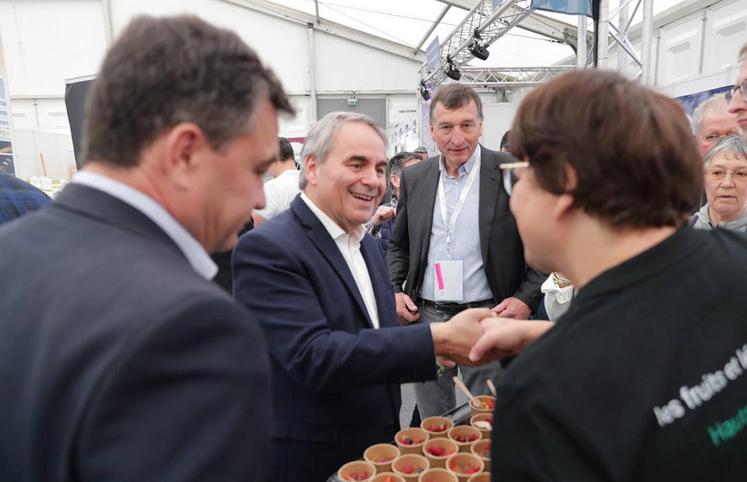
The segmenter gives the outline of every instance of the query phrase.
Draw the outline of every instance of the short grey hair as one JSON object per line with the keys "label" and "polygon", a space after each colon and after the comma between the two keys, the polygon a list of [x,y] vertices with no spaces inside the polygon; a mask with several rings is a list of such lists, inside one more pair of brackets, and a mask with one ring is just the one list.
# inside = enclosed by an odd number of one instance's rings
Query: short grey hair
{"label": "short grey hair", "polygon": [[704,167],[708,166],[715,157],[720,154],[724,154],[732,156],[735,158],[742,158],[747,161],[747,143],[741,135],[729,135],[721,138],[709,151],[704,158]]}
{"label": "short grey hair", "polygon": [[692,117],[692,126],[693,134],[697,135],[701,133],[703,120],[707,112],[722,107],[724,112],[728,112],[728,102],[724,93],[719,93],[708,98],[699,104],[694,111]]}
{"label": "short grey hair", "polygon": [[[331,150],[338,130],[344,123],[351,122],[356,122],[364,124],[372,128],[381,139],[386,147],[386,136],[383,130],[374,119],[364,114],[338,111],[327,114],[312,126],[307,135],[301,153],[304,167],[307,159],[312,156],[316,158],[319,163],[323,163]],[[308,182],[305,176],[305,170],[302,168],[299,180],[299,187],[303,192]]]}

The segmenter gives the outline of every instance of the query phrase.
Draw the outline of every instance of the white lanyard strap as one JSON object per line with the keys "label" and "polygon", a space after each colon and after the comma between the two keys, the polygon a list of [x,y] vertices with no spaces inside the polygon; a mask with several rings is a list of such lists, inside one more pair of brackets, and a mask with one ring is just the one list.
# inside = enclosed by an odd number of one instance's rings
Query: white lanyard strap
{"label": "white lanyard strap", "polygon": [[444,185],[444,178],[447,174],[445,167],[439,179],[438,192],[440,212],[442,220],[446,230],[447,254],[451,259],[453,252],[453,232],[456,220],[459,215],[480,168],[480,157],[477,158],[471,170],[465,185],[461,191],[456,205],[451,215],[447,215],[447,209]]}

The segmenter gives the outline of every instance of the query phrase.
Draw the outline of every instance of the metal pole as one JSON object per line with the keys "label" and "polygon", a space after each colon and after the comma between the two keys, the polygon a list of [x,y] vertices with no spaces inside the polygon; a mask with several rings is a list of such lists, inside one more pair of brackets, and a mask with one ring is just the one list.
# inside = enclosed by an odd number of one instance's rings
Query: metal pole
{"label": "metal pole", "polygon": [[652,43],[653,31],[653,0],[643,0],[642,23],[641,38],[642,82],[646,85],[652,85],[653,81]]}
{"label": "metal pole", "polygon": [[609,11],[609,0],[601,0],[599,7],[599,19],[597,40],[598,44],[598,59],[597,68],[602,69],[607,69],[608,59]]}
{"label": "metal pole", "polygon": [[315,8],[315,10],[316,22],[318,26],[320,23],[319,9],[318,0],[314,0]]}
{"label": "metal pole", "polygon": [[587,45],[586,41],[587,31],[587,18],[583,15],[578,15],[577,40],[577,44],[576,48],[577,60],[576,64],[577,68],[582,69],[586,67],[587,59]]}
{"label": "metal pole", "polygon": [[434,21],[430,28],[425,34],[417,45],[415,49],[415,54],[422,47],[427,39],[439,24],[451,7],[451,5],[446,5],[442,10],[438,17]]}
{"label": "metal pole", "polygon": [[308,64],[310,103],[309,110],[311,114],[311,123],[316,122],[317,118],[317,104],[315,80],[315,58],[314,35],[314,28],[313,23],[307,24],[308,56]]}
{"label": "metal pole", "polygon": [[113,34],[113,25],[111,11],[111,0],[102,0],[101,4],[102,4],[104,27],[105,39],[107,47],[112,45],[114,35]]}
{"label": "metal pole", "polygon": [[[620,7],[619,14],[618,23],[620,35],[623,39],[628,39],[628,32],[624,29],[628,22],[628,3],[626,2]],[[618,41],[617,56],[617,71],[622,72],[625,70],[626,62],[625,63],[626,57],[623,53],[622,43]]]}

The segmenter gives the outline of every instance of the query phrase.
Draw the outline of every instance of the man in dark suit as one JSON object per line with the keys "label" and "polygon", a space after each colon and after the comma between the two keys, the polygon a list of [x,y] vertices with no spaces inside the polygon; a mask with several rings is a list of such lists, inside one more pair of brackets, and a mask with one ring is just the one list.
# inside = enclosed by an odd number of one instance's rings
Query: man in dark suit
{"label": "man in dark suit", "polygon": [[50,481],[261,481],[265,473],[270,424],[269,361],[259,328],[249,313],[209,280],[217,272],[207,253],[231,247],[254,207],[263,206],[262,176],[277,154],[277,110],[292,111],[279,83],[235,33],[215,28],[194,17],[163,18],[140,17],[127,27],[107,55],[89,98],[85,123],[85,165],[72,182],[50,205],[0,228],[0,270],[5,281],[0,297],[0,478],[3,482]]}
{"label": "man in dark suit", "polygon": [[[431,134],[441,154],[405,170],[401,180],[397,219],[389,244],[388,261],[392,284],[395,293],[397,313],[401,323],[445,321],[468,307],[492,307],[495,312],[504,317],[527,319],[540,302],[540,286],[545,277],[528,268],[524,261],[523,248],[508,203],[509,197],[504,187],[504,177],[497,164],[512,161],[509,155],[488,150],[478,144],[482,131],[482,105],[479,95],[469,86],[454,83],[441,86],[432,100],[430,108]],[[452,379],[458,369],[453,368],[434,381],[414,386],[421,417],[437,415],[454,408],[456,399]],[[473,393],[487,393],[486,381],[499,369],[497,363],[476,369],[463,368],[462,376]]]}
{"label": "man in dark suit", "polygon": [[488,309],[469,311],[447,323],[398,327],[394,303],[382,250],[363,227],[380,201],[386,188],[385,135],[379,126],[368,116],[340,112],[328,114],[310,129],[303,148],[304,170],[300,181],[302,192],[287,210],[242,237],[234,253],[234,295],[259,318],[271,356],[273,376],[273,481],[323,481],[344,463],[361,457],[366,447],[378,442],[391,442],[399,427],[400,383],[436,377],[436,354],[461,361],[481,331],[477,319],[492,315]]}

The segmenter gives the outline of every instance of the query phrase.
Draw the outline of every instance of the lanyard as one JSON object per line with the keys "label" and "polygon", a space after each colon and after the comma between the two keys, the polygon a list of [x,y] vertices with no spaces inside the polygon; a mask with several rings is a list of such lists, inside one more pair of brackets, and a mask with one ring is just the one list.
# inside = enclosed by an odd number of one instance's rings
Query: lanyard
{"label": "lanyard", "polygon": [[445,168],[439,179],[438,192],[440,211],[442,220],[446,229],[447,254],[450,259],[453,254],[453,235],[455,223],[462,208],[475,179],[480,168],[480,157],[477,158],[471,170],[465,185],[461,191],[456,205],[453,211],[447,217],[447,210],[445,194],[445,190],[443,185],[445,176],[448,174]]}

